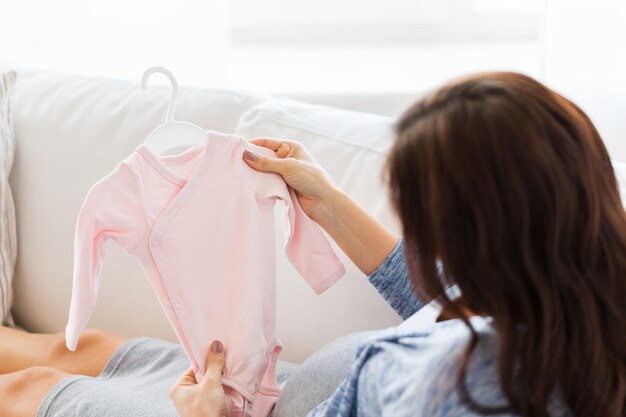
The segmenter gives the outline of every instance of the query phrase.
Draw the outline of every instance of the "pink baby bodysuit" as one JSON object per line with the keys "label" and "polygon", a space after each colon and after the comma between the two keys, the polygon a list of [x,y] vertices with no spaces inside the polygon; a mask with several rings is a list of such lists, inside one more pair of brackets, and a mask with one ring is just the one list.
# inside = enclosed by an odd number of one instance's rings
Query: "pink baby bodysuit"
{"label": "pink baby bodysuit", "polygon": [[275,365],[282,346],[275,334],[275,271],[274,205],[278,199],[284,203],[283,224],[288,237],[285,247],[287,257],[314,291],[319,294],[335,283],[344,274],[345,269],[319,227],[302,211],[294,192],[278,174],[254,171],[242,159],[243,150],[249,149],[261,154],[275,156],[274,151],[251,144],[241,137],[208,131],[206,148],[193,147],[175,156],[157,156],[143,143],[111,172],[91,187],[81,208],[76,225],[72,298],[66,332],[67,347],[73,351],[91,315],[97,298],[99,277],[106,252],[106,240],[112,239],[137,257],[181,343],[199,382],[204,374],[208,349],[214,338],[223,341],[226,361],[222,379],[226,391],[229,416],[268,416],[280,392],[275,379]]}

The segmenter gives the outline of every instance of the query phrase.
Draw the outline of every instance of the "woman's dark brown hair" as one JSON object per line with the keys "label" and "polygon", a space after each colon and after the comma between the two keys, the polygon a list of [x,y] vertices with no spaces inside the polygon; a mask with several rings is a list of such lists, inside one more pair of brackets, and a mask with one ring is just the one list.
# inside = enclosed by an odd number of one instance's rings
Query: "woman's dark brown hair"
{"label": "woman's dark brown hair", "polygon": [[[415,103],[396,124],[397,139],[388,159],[387,171],[393,204],[402,222],[406,256],[413,286],[422,300],[436,299],[465,322],[473,335],[461,364],[457,388],[463,401],[477,413],[513,412],[525,417],[549,417],[548,406],[556,394],[576,417],[617,417],[626,415],[626,220],[609,154],[588,116],[573,103],[532,78],[518,73],[485,73],[454,81]],[[457,283],[464,304],[474,313],[491,316],[499,338],[498,370],[508,406],[476,403],[469,394],[465,381],[468,362],[479,340],[466,313],[443,292],[446,284]],[[437,260],[442,263],[444,274],[437,273]]]}

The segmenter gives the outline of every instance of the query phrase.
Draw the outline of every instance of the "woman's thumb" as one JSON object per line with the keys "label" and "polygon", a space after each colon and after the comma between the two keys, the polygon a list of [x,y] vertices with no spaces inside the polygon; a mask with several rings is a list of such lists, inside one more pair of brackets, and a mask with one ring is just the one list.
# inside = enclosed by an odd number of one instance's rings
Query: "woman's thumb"
{"label": "woman's thumb", "polygon": [[282,174],[285,168],[286,160],[278,158],[271,157],[258,154],[249,150],[245,150],[243,156],[248,165],[257,170],[265,172],[272,172]]}
{"label": "woman's thumb", "polygon": [[214,340],[211,345],[207,356],[206,373],[202,380],[202,384],[221,384],[221,377],[224,366],[224,356],[222,343],[218,340]]}

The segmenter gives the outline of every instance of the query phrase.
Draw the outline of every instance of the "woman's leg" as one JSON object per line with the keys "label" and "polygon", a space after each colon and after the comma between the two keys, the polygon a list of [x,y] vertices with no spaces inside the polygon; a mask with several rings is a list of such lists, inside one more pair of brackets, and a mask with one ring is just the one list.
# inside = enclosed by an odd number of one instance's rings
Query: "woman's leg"
{"label": "woman's leg", "polygon": [[50,390],[61,380],[74,374],[93,376],[99,375],[114,351],[129,338],[111,334],[97,329],[86,329],[82,335],[75,353],[66,349],[64,333],[50,334],[31,333],[7,327],[0,327],[0,417],[35,417],[39,406]]}
{"label": "woman's leg", "polygon": [[75,352],[69,351],[66,347],[64,333],[50,334],[31,333],[8,327],[0,327],[0,374],[6,374],[32,367],[52,367],[70,374],[80,374],[90,376],[97,376],[116,349],[129,338],[111,334],[97,329],[86,329],[81,337]]}
{"label": "woman's leg", "polygon": [[0,375],[0,415],[3,417],[36,417],[39,406],[50,390],[60,381],[71,374],[52,367],[30,367],[18,371]]}
{"label": "woman's leg", "polygon": [[380,331],[362,331],[343,336],[336,339],[320,349],[308,358],[289,375],[285,385],[273,411],[272,417],[304,417],[317,405],[329,397],[334,391],[347,373],[355,358],[356,350],[360,344],[377,335]]}

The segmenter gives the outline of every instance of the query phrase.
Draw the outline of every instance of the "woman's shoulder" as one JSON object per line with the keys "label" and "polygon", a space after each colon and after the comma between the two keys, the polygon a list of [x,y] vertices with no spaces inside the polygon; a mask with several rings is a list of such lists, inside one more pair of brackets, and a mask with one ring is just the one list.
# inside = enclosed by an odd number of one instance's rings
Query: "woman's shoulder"
{"label": "woman's shoulder", "polygon": [[[364,416],[387,414],[400,417],[407,416],[480,416],[468,409],[459,396],[457,383],[460,367],[471,339],[471,331],[461,319],[455,319],[437,323],[425,323],[409,319],[397,327],[388,329],[375,338],[361,346],[362,352],[367,352],[367,359],[362,364],[358,385],[359,399]],[[507,402],[501,387],[498,368],[499,339],[491,317],[475,316],[469,319],[478,336],[478,342],[469,360],[465,382],[471,397],[478,404],[491,407],[505,406]],[[570,415],[556,403],[553,415],[564,416]]]}
{"label": "woman's shoulder", "polygon": [[[440,323],[409,325],[406,322],[395,328],[389,329],[378,337],[369,341],[362,347],[363,351],[368,351],[368,358],[363,364],[359,379],[359,403],[363,399],[375,400],[376,404],[370,404],[371,409],[388,412],[395,416],[431,416],[440,415],[451,416],[472,415],[459,399],[456,388],[456,383],[460,364],[471,339],[471,332],[462,320],[450,320]],[[479,337],[479,342],[470,360],[466,382],[471,394],[480,404],[502,405],[504,398],[499,388],[497,369],[498,340],[490,318],[476,316],[470,320]]]}
{"label": "woman's shoulder", "polygon": [[[419,351],[424,354],[448,358],[450,354],[462,354],[471,339],[471,332],[467,325],[460,319],[453,319],[440,322],[435,321],[436,313],[434,309],[430,314],[424,315],[425,311],[421,311],[409,318],[399,325],[379,332],[376,336],[369,339],[362,345],[360,349],[374,348],[383,355],[388,354],[394,355],[398,351]],[[497,352],[498,338],[491,317],[479,316],[474,316],[469,319],[481,342],[476,350],[486,349],[488,353]]]}

